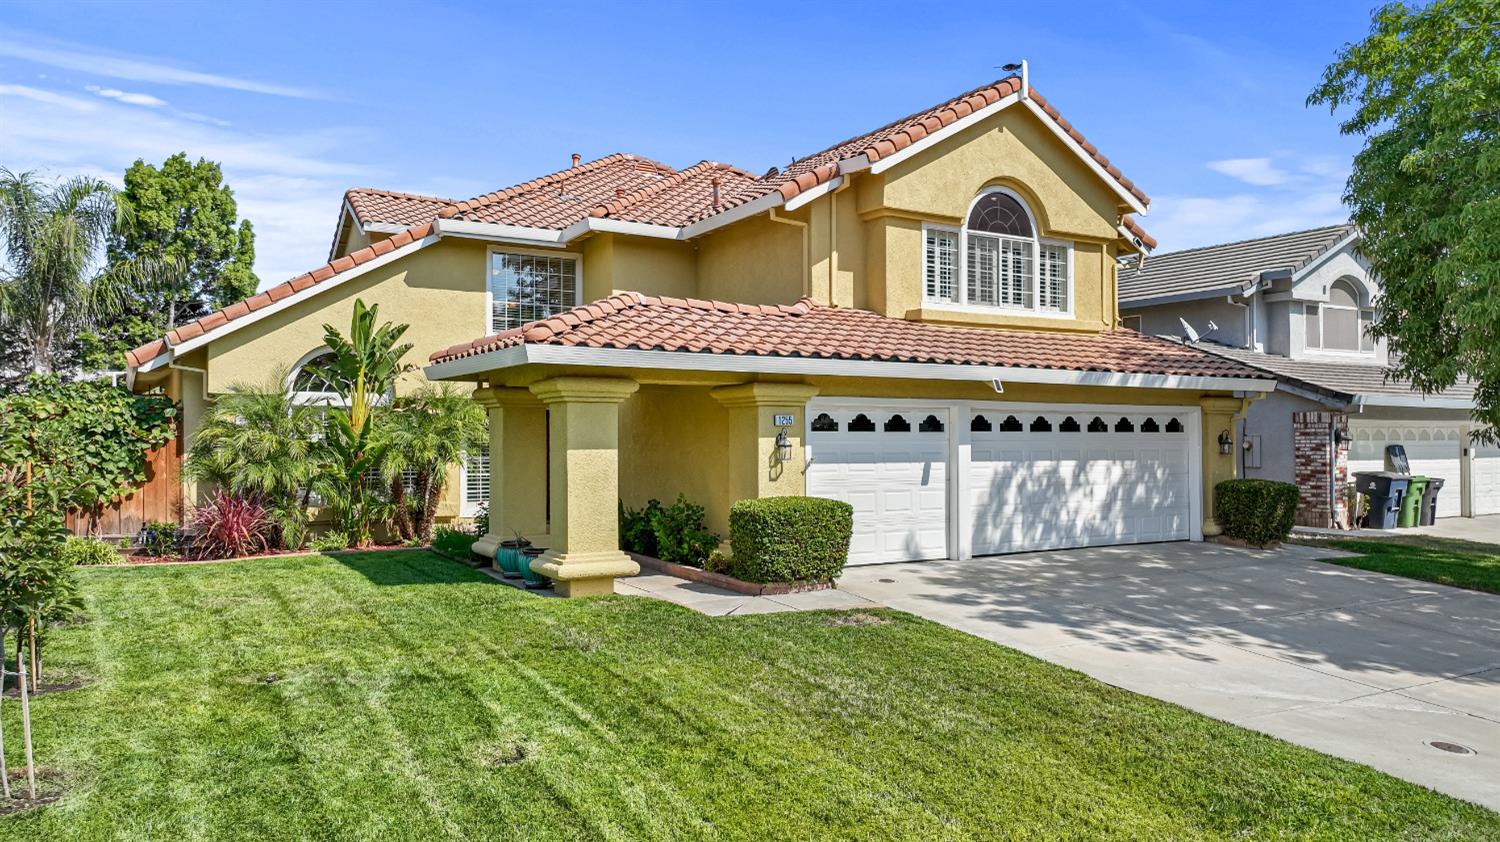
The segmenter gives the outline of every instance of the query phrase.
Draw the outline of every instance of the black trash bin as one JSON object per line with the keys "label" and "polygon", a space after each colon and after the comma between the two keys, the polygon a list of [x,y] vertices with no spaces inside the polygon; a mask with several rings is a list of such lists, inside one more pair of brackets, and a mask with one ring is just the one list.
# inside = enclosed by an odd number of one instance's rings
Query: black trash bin
{"label": "black trash bin", "polygon": [[1438,493],[1443,486],[1444,482],[1442,478],[1429,477],[1427,486],[1420,504],[1419,524],[1424,526],[1431,525],[1435,522]]}
{"label": "black trash bin", "polygon": [[1368,497],[1369,505],[1366,523],[1368,527],[1379,529],[1392,529],[1396,528],[1402,497],[1406,492],[1409,480],[1407,476],[1392,472],[1381,471],[1377,472],[1355,472],[1356,491]]}

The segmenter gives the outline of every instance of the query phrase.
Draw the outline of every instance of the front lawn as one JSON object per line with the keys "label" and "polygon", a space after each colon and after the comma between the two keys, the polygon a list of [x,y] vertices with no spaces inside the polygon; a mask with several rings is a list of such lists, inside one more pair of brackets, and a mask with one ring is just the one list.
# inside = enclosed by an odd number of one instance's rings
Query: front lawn
{"label": "front lawn", "polygon": [[1328,559],[1331,563],[1462,588],[1500,594],[1500,549],[1492,545],[1453,539],[1411,536],[1377,540],[1342,540],[1329,542],[1327,546],[1358,553],[1356,557]]}
{"label": "front lawn", "polygon": [[[20,839],[127,838],[858,839],[1131,838],[1500,839],[1500,816],[1376,772],[1190,713],[905,614],[884,611],[708,618],[666,603],[634,598],[564,601],[524,594],[426,552],[262,559],[220,565],[81,570],[91,622],[57,632],[46,661],[52,669],[92,675],[93,685],[36,700],[40,761],[62,772],[67,793],[59,804],[0,819],[0,837]],[[13,765],[18,761],[17,705],[7,699],[3,716]]]}

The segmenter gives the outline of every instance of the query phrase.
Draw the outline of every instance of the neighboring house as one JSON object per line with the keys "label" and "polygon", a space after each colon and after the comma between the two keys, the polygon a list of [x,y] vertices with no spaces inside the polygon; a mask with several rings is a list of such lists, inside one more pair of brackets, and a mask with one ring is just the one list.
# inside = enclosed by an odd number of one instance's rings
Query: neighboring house
{"label": "neighboring house", "polygon": [[1386,469],[1386,445],[1403,444],[1414,472],[1446,479],[1439,500],[1439,517],[1500,513],[1500,450],[1472,441],[1473,390],[1464,383],[1439,395],[1421,396],[1409,383],[1387,377],[1388,354],[1385,342],[1368,334],[1379,310],[1380,285],[1357,250],[1359,236],[1351,226],[1341,225],[1171,253],[1124,261],[1119,273],[1120,309],[1125,324],[1146,334],[1184,338],[1189,344],[1277,376],[1277,391],[1252,405],[1236,429],[1236,447],[1243,476],[1296,482],[1304,489],[1300,523],[1324,526],[1347,521],[1345,488],[1353,471]]}
{"label": "neighboring house", "polygon": [[856,511],[851,563],[973,557],[1044,548],[1199,538],[1216,532],[1210,490],[1235,469],[1216,443],[1249,397],[1275,388],[1271,377],[1234,360],[1119,328],[1115,270],[1120,257],[1155,245],[1129,215],[1146,211],[1147,197],[1037,93],[1011,76],[759,176],[713,161],[680,170],[630,155],[613,155],[465,201],[351,190],[329,264],[131,352],[135,388],[161,384],[183,397],[188,428],[205,402],[239,380],[263,378],[274,362],[300,366],[321,351],[322,322],[343,323],[356,296],[382,305],[381,317],[406,322],[429,379],[471,384],[490,415],[490,533],[476,547],[484,553],[517,530],[549,550],[541,566],[570,596],[607,592],[613,577],[638,570],[618,545],[617,507],[684,495],[706,507],[709,527],[726,536],[729,507],[738,499],[803,493],[847,500]]}

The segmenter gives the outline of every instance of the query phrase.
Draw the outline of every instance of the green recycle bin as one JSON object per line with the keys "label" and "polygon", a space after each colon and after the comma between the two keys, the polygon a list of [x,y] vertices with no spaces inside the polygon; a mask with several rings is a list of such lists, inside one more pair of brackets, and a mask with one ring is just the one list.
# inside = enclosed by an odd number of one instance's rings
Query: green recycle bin
{"label": "green recycle bin", "polygon": [[1417,526],[1419,521],[1421,504],[1428,480],[1427,476],[1412,476],[1406,493],[1402,499],[1397,526],[1401,528],[1408,528]]}

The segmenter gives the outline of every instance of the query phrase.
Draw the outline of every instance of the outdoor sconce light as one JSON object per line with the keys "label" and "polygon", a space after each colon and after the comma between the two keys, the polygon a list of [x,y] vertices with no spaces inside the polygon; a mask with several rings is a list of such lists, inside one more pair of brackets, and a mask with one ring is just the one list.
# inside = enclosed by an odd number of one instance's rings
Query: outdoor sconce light
{"label": "outdoor sconce light", "polygon": [[1332,440],[1335,445],[1340,445],[1352,441],[1352,437],[1342,428],[1335,427],[1332,432]]}
{"label": "outdoor sconce light", "polygon": [[776,454],[778,462],[783,463],[790,462],[792,454],[792,445],[788,435],[788,427],[782,427],[778,433],[775,440]]}
{"label": "outdoor sconce light", "polygon": [[1220,453],[1226,455],[1232,453],[1233,442],[1232,437],[1228,430],[1222,430],[1217,439]]}

